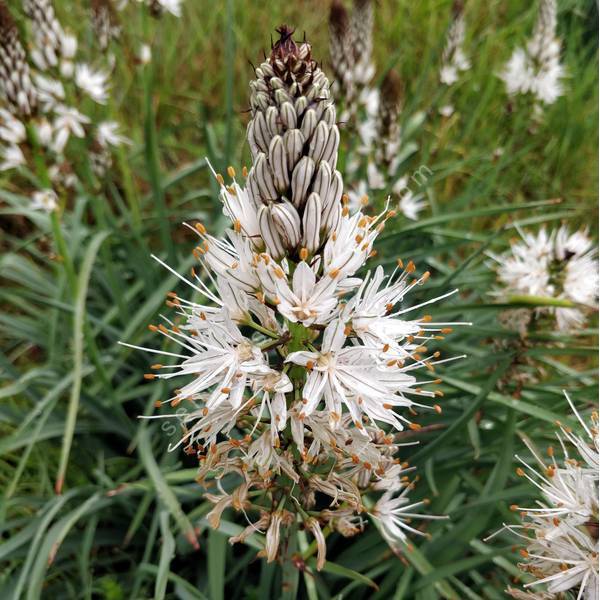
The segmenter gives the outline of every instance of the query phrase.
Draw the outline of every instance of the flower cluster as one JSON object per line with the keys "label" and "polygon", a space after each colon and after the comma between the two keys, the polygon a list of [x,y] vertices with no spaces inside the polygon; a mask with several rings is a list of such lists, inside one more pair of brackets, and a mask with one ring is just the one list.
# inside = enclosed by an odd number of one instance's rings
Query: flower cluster
{"label": "flower cluster", "polygon": [[[569,397],[565,395],[584,432],[584,437],[575,434],[570,428],[560,424],[560,432],[556,434],[565,459],[559,462],[552,447],[548,448],[546,461],[529,443],[529,448],[537,464],[538,469],[519,459],[522,465],[517,470],[517,474],[531,482],[541,492],[542,498],[534,508],[510,507],[521,514],[522,524],[506,526],[523,541],[524,547],[521,552],[524,562],[519,567],[536,579],[524,585],[525,589],[543,584],[552,595],[570,590],[577,594],[577,598],[597,598],[599,581],[598,546],[599,447],[598,413],[593,413],[589,425],[584,421],[575,408]],[[508,590],[514,597],[528,597],[519,590]],[[541,595],[531,594],[533,598],[544,597],[544,591]]]}
{"label": "flower cluster", "polygon": [[[356,1],[350,16],[340,0],[333,0],[330,11],[330,54],[334,78],[333,93],[345,108],[341,118],[357,142],[348,150],[344,176],[350,188],[349,192],[350,208],[354,210],[365,207],[369,203],[369,190],[385,190],[390,191],[404,217],[415,220],[426,204],[422,194],[412,192],[408,186],[408,177],[402,174],[401,164],[418,148],[413,142],[407,142],[399,124],[403,97],[403,85],[397,73],[392,70],[387,73],[379,90],[371,84],[375,70],[371,55],[372,49],[373,7],[369,0]],[[422,115],[416,115],[409,129],[415,130],[422,121]]]}
{"label": "flower cluster", "polygon": [[466,71],[470,68],[470,62],[464,53],[463,46],[465,38],[464,4],[461,0],[455,0],[452,7],[452,20],[446,36],[446,44],[442,56],[442,65],[440,71],[440,79],[441,83],[448,86],[452,85],[458,81],[460,77],[460,73]]}
{"label": "flower cluster", "polygon": [[121,27],[118,19],[116,7],[112,4],[111,0],[92,0],[91,5],[91,23],[100,49],[107,50],[111,40],[115,40],[119,38],[121,31]]}
{"label": "flower cluster", "polygon": [[[318,544],[318,569],[324,565],[326,533],[335,530],[348,537],[363,529],[362,513],[369,512],[395,546],[405,541],[407,531],[418,532],[410,523],[423,503],[409,503],[407,495],[413,484],[408,464],[395,457],[399,447],[394,433],[405,428],[420,429],[412,420],[419,409],[441,411],[440,405],[421,402],[443,395],[426,387],[440,380],[419,378],[418,369],[432,372],[441,359],[438,352],[428,352],[424,344],[451,331],[448,323],[434,323],[429,315],[405,317],[434,300],[408,308],[404,304],[409,292],[427,281],[428,273],[415,277],[415,264],[401,262],[389,277],[380,268],[361,276],[359,272],[373,252],[373,243],[393,211],[373,216],[350,212],[337,165],[339,134],[328,80],[311,55],[311,45],[294,41],[291,29],[283,26],[268,58],[256,68],[250,96],[251,117],[246,134],[254,162],[241,185],[232,166],[228,170],[229,183],[217,173],[223,207],[233,226],[222,240],[211,236],[201,223],[192,228],[201,239],[194,253],[201,266],[189,278],[177,275],[199,294],[197,303],[170,292],[167,304],[178,310],[178,320],[149,328],[180,346],[181,351],[152,350],[173,364],[155,364],[146,379],[186,379],[165,402],[178,407],[185,432],[177,444],[200,459],[199,482],[208,486],[216,479],[219,492],[207,496],[215,505],[207,520],[216,528],[226,507],[257,517],[232,543],[256,532],[267,532],[264,554],[270,562],[277,557],[281,539],[300,525],[313,534]],[[170,418],[174,415],[157,415],[150,418]]]}
{"label": "flower cluster", "polygon": [[332,0],[329,19],[330,39],[330,56],[334,79],[332,88],[333,94],[343,105],[344,109],[341,115],[341,121],[348,121],[353,126],[360,107],[371,109],[371,114],[375,113],[373,105],[375,92],[369,85],[376,70],[372,61],[373,31],[373,8],[371,0],[355,0],[350,16],[341,0]]}
{"label": "flower cluster", "polygon": [[531,94],[535,100],[535,109],[538,114],[541,109],[541,104],[552,104],[563,94],[564,90],[562,81],[565,75],[565,69],[560,60],[561,43],[556,34],[556,0],[540,0],[539,11],[533,34],[526,46],[515,49],[511,57],[500,75],[505,84],[507,92],[511,97],[517,94]]}
{"label": "flower cluster", "polygon": [[548,315],[554,316],[559,331],[568,331],[584,325],[586,320],[586,307],[593,309],[597,307],[598,295],[598,266],[597,251],[594,244],[585,231],[569,232],[567,226],[563,226],[549,234],[544,227],[535,234],[520,231],[521,240],[511,243],[511,252],[503,257],[495,257],[499,263],[498,278],[504,287],[503,296],[517,296],[522,295],[543,297],[549,299],[566,300],[578,305],[574,307],[552,306],[537,308],[535,313],[520,311],[522,326],[526,327],[533,317]]}
{"label": "flower cluster", "polygon": [[[471,65],[463,49],[465,38],[465,33],[466,27],[464,13],[464,4],[463,0],[454,0],[452,7],[452,19],[446,35],[446,42],[442,56],[442,62],[439,75],[440,81],[443,85],[451,86],[458,82],[462,73],[470,69]],[[440,108],[440,113],[444,116],[448,117],[452,115],[454,111],[454,107],[450,104],[446,104]]]}
{"label": "flower cluster", "polygon": [[[77,38],[63,29],[55,14],[51,0],[26,0],[23,5],[31,39],[26,53],[15,22],[4,2],[0,2],[0,88],[3,93],[3,104],[0,108],[0,171],[31,167],[43,187],[56,189],[74,187],[77,181],[76,163],[81,156],[82,145],[86,145],[93,171],[101,177],[110,165],[112,148],[127,141],[118,131],[118,123],[108,120],[98,122],[80,110],[85,105],[84,98],[88,96],[96,105],[106,105],[108,101],[109,72],[77,59]],[[42,170],[39,157],[44,156]]]}
{"label": "flower cluster", "polygon": [[[135,3],[144,5],[149,11],[152,16],[156,18],[160,18],[166,13],[170,14],[176,17],[181,17],[182,11],[183,0],[133,0]],[[130,0],[118,0],[116,7],[118,10],[122,10],[129,4]]]}

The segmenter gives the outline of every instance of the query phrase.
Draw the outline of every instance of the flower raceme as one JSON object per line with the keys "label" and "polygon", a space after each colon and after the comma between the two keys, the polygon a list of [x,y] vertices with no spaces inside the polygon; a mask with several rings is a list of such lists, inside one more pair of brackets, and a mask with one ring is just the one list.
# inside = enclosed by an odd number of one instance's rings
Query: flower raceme
{"label": "flower raceme", "polygon": [[504,296],[523,295],[542,297],[573,302],[575,307],[542,307],[526,315],[527,325],[532,318],[551,317],[555,319],[558,330],[568,332],[582,327],[586,323],[587,312],[598,308],[598,264],[597,249],[585,230],[570,232],[566,226],[562,226],[556,230],[549,232],[543,227],[536,233],[518,231],[522,239],[512,242],[510,252],[500,257],[493,257],[499,264],[497,271],[498,278],[504,289],[499,294]]}
{"label": "flower raceme", "polygon": [[[534,580],[524,585],[524,589],[547,590],[552,596],[569,591],[577,598],[598,599],[599,571],[598,547],[599,443],[598,414],[594,411],[589,422],[579,414],[568,395],[564,394],[585,435],[579,436],[571,428],[559,423],[558,441],[564,457],[560,462],[551,446],[547,451],[548,458],[544,458],[531,444],[527,444],[537,464],[531,465],[517,457],[521,464],[516,474],[532,483],[539,491],[542,498],[534,508],[528,508],[515,505],[511,509],[521,514],[521,524],[504,526],[519,538],[523,545],[521,552],[523,560],[519,568],[533,576]],[[544,591],[526,596],[522,590],[510,589],[509,593],[515,597],[546,597]]]}
{"label": "flower raceme", "polygon": [[564,92],[564,85],[563,81],[566,71],[560,57],[561,43],[556,34],[557,16],[556,0],[540,0],[537,19],[532,36],[525,47],[516,48],[499,76],[504,81],[507,93],[511,96],[519,94],[531,94],[535,100],[535,111],[539,114],[543,104],[553,104]]}
{"label": "flower raceme", "polygon": [[[396,430],[420,428],[412,419],[419,409],[442,409],[419,401],[443,395],[424,386],[440,383],[440,379],[420,377],[418,368],[431,373],[440,362],[439,352],[427,352],[426,343],[449,333],[451,324],[434,322],[429,315],[406,317],[434,300],[407,309],[404,302],[411,291],[426,282],[429,273],[416,276],[414,263],[399,263],[389,278],[380,266],[362,277],[359,272],[374,253],[373,244],[394,211],[373,216],[349,211],[340,173],[336,170],[339,135],[328,79],[311,56],[311,45],[293,40],[293,32],[284,25],[268,59],[255,69],[256,78],[251,84],[251,119],[246,132],[254,163],[241,182],[232,166],[228,170],[229,183],[217,173],[224,213],[231,219],[232,227],[221,240],[209,234],[201,223],[192,228],[200,238],[194,253],[200,264],[187,277],[164,265],[198,294],[194,302],[171,292],[166,303],[178,312],[177,323],[169,320],[149,328],[178,345],[180,350],[150,350],[172,364],[155,364],[146,379],[186,379],[164,403],[179,407],[184,433],[176,444],[200,459],[199,483],[216,478],[221,494],[206,495],[216,505],[207,519],[217,528],[223,511],[229,507],[258,517],[233,543],[258,530],[267,534],[263,554],[270,562],[278,556],[281,541],[301,525],[315,537],[318,546],[317,567],[325,562],[325,526],[348,537],[362,530],[365,506],[396,544],[406,541],[407,522],[422,503],[410,503],[406,496],[413,484],[408,464],[395,457],[400,446],[395,439]],[[377,495],[386,490],[385,501],[375,506],[366,495]],[[149,418],[173,418],[168,414]]]}
{"label": "flower raceme", "polygon": [[[83,100],[85,95],[98,105],[107,105],[109,98],[109,70],[81,61],[76,37],[63,28],[57,17],[51,0],[24,0],[23,7],[27,27],[23,28],[29,39],[25,49],[11,13],[4,2],[0,0],[0,91],[3,97],[0,101],[0,171],[22,168],[27,170],[29,156],[41,154],[45,157],[43,170],[38,162],[30,166],[36,169],[36,176],[46,187],[61,191],[76,187],[77,179],[87,168],[81,164],[81,145],[86,143],[92,171],[101,178],[111,165],[113,148],[129,141],[118,133],[118,124],[113,121],[99,121],[91,117],[98,111],[90,111]],[[111,6],[106,0],[94,2],[95,9]],[[34,197],[31,208],[40,208]]]}

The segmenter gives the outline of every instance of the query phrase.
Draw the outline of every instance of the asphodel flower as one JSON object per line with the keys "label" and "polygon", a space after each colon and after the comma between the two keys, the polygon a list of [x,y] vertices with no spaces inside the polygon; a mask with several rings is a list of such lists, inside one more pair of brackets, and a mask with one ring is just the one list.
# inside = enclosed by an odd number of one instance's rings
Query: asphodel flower
{"label": "asphodel flower", "polygon": [[[186,278],[159,261],[197,292],[195,303],[171,291],[166,302],[179,315],[149,329],[174,343],[170,349],[143,349],[156,354],[165,362],[155,364],[145,378],[182,381],[164,403],[176,407],[184,430],[178,445],[200,460],[199,483],[216,477],[221,494],[206,495],[215,506],[207,519],[216,528],[224,508],[231,508],[255,519],[254,527],[231,539],[236,543],[254,531],[267,533],[262,554],[269,561],[282,560],[283,542],[301,526],[316,539],[318,570],[325,565],[326,531],[335,530],[350,537],[364,528],[360,515],[367,506],[378,506],[375,516],[395,545],[405,543],[406,519],[398,512],[412,486],[407,477],[410,467],[394,457],[400,446],[394,442],[393,431],[420,427],[413,420],[420,410],[442,411],[440,405],[428,403],[442,393],[429,388],[440,380],[420,379],[418,368],[431,372],[443,359],[426,349],[427,341],[449,332],[449,323],[435,323],[430,315],[415,314],[407,321],[403,315],[420,310],[434,299],[409,308],[405,301],[411,290],[426,283],[429,274],[415,275],[415,264],[400,262],[390,278],[379,268],[365,275],[360,271],[374,254],[373,243],[395,212],[386,210],[375,217],[349,211],[337,165],[339,133],[328,79],[312,57],[310,43],[294,41],[292,29],[283,26],[268,58],[256,68],[256,79],[251,82],[251,119],[246,133],[254,162],[249,172],[243,168],[241,181],[232,167],[227,170],[229,181],[215,172],[225,213],[233,226],[221,239],[211,236],[200,222],[192,228],[200,238],[194,254],[199,263]],[[375,504],[383,489],[401,493],[396,499]],[[321,511],[317,505],[317,497],[328,500]],[[172,418],[172,414],[158,414],[149,418]]]}
{"label": "asphodel flower", "polygon": [[[77,39],[63,28],[57,17],[51,0],[24,0],[25,32],[29,36],[28,44],[21,44],[18,31],[5,3],[0,0],[0,85],[10,116],[0,108],[0,154],[3,159],[0,169],[5,170],[24,167],[32,171],[37,179],[61,192],[75,187],[80,172],[85,169],[86,178],[88,174],[79,146],[75,152],[70,152],[70,139],[77,138],[88,141],[87,155],[93,171],[100,178],[104,176],[112,161],[111,154],[112,148],[126,142],[125,138],[117,133],[115,121],[102,121],[97,110],[91,115],[81,100],[82,92],[99,105],[106,105],[111,94],[108,68],[98,68],[79,60]],[[109,7],[108,0],[98,1],[93,6]],[[42,160],[29,160],[34,155]]]}
{"label": "asphodel flower", "polygon": [[587,313],[598,307],[598,257],[597,248],[585,229],[571,233],[565,225],[549,233],[544,227],[535,233],[518,230],[520,238],[513,241],[509,252],[502,256],[492,256],[498,264],[497,273],[499,281],[504,289],[497,294],[506,299],[521,295],[568,301],[573,303],[572,307],[551,306],[539,307],[523,316],[522,329],[526,328],[532,319],[553,318],[558,329],[565,332],[572,331],[583,326],[587,318]]}
{"label": "asphodel flower", "polygon": [[509,530],[519,538],[523,546],[520,552],[523,559],[520,568],[534,577],[534,581],[524,584],[524,592],[519,590],[508,590],[515,597],[526,597],[526,593],[531,592],[533,597],[539,592],[542,598],[546,592],[554,595],[570,591],[578,599],[593,599],[598,598],[599,573],[598,521],[599,507],[599,436],[597,412],[593,412],[588,420],[582,417],[567,394],[565,393],[569,406],[578,420],[583,433],[578,435],[571,428],[559,423],[558,441],[563,458],[559,460],[552,446],[548,447],[545,458],[531,443],[527,444],[535,461],[533,465],[518,457],[521,464],[517,469],[517,474],[528,481],[539,490],[542,499],[533,507],[510,506],[521,517],[521,524],[504,525]]}
{"label": "asphodel flower", "polygon": [[121,30],[116,10],[111,0],[92,0],[91,5],[91,17],[93,29],[97,39],[100,48],[105,51],[111,40],[119,37]]}
{"label": "asphodel flower", "polygon": [[11,111],[17,115],[29,116],[35,109],[37,102],[36,92],[32,83],[29,66],[24,48],[21,42],[17,26],[8,8],[4,2],[0,1],[0,90]]}
{"label": "asphodel flower", "polygon": [[454,0],[452,7],[452,19],[446,37],[446,44],[442,56],[442,65],[440,71],[440,80],[444,85],[451,86],[459,80],[461,73],[467,71],[471,65],[464,51],[465,29],[464,4],[463,0]]}
{"label": "asphodel flower", "polygon": [[537,18],[532,36],[525,46],[516,48],[500,75],[505,84],[507,92],[511,97],[520,94],[531,94],[535,100],[534,109],[538,114],[542,109],[542,105],[554,103],[564,92],[564,85],[563,80],[566,74],[566,70],[561,61],[561,42],[556,33],[556,15],[557,9],[555,0],[540,0]]}

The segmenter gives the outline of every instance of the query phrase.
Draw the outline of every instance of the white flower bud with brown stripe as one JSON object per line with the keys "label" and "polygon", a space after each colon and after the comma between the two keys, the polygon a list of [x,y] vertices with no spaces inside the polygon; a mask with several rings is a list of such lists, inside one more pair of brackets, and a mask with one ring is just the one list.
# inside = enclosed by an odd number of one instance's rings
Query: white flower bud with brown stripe
{"label": "white flower bud with brown stripe", "polygon": [[[301,250],[298,245],[303,240],[311,240],[307,247],[311,253],[319,250],[319,243],[326,236],[341,210],[341,176],[335,171],[340,137],[336,121],[336,112],[330,94],[328,79],[312,58],[310,45],[306,42],[296,43],[292,37],[293,31],[283,25],[278,31],[280,38],[273,46],[270,57],[255,69],[256,79],[251,82],[250,104],[252,117],[247,127],[247,136],[253,160],[247,183],[248,195],[257,206],[266,206],[267,210],[260,209],[259,228],[270,240],[265,242],[267,249],[274,248],[277,256],[281,256],[281,244],[286,248],[285,254],[293,256]],[[304,217],[309,197],[313,197],[310,204],[311,215]],[[272,223],[277,230],[268,234],[265,229]],[[314,211],[318,206],[323,213],[316,219]],[[304,223],[310,223],[310,232],[303,231]],[[316,223],[319,230],[313,230]]]}
{"label": "white flower bud with brown stripe", "polygon": [[62,41],[64,37],[64,32],[56,16],[51,0],[23,0],[23,6],[24,12],[28,16],[32,23],[32,30],[34,41],[34,51],[32,51],[32,57],[37,66],[43,70],[48,68],[57,66],[62,53]]}
{"label": "white flower bud with brown stripe", "polygon": [[27,61],[25,51],[19,37],[19,33],[14,20],[5,3],[0,1],[0,91],[6,100],[11,111],[16,114],[29,115],[33,112],[36,106],[36,92],[31,80],[29,65]]}
{"label": "white flower bud with brown stripe", "polygon": [[115,8],[110,0],[91,0],[91,18],[93,29],[99,45],[102,50],[106,49],[112,39],[117,39],[120,34],[120,27]]}

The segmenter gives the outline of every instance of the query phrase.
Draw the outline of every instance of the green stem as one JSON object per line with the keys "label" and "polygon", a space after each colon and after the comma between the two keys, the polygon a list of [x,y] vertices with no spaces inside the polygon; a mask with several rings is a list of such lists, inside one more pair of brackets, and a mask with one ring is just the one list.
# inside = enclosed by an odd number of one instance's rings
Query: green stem
{"label": "green stem", "polygon": [[278,339],[280,338],[279,334],[268,329],[258,324],[251,320],[241,322],[242,326],[243,325],[249,326],[257,331],[274,339]]}
{"label": "green stem", "polygon": [[57,250],[65,269],[70,290],[72,297],[75,297],[77,292],[77,281],[75,269],[62,231],[59,215],[57,209],[51,213],[51,220],[52,228]]}
{"label": "green stem", "polygon": [[574,308],[578,306],[577,304],[569,300],[564,299],[530,295],[513,295],[508,298],[507,302],[510,304],[526,304],[534,306],[548,306],[568,308]]}

